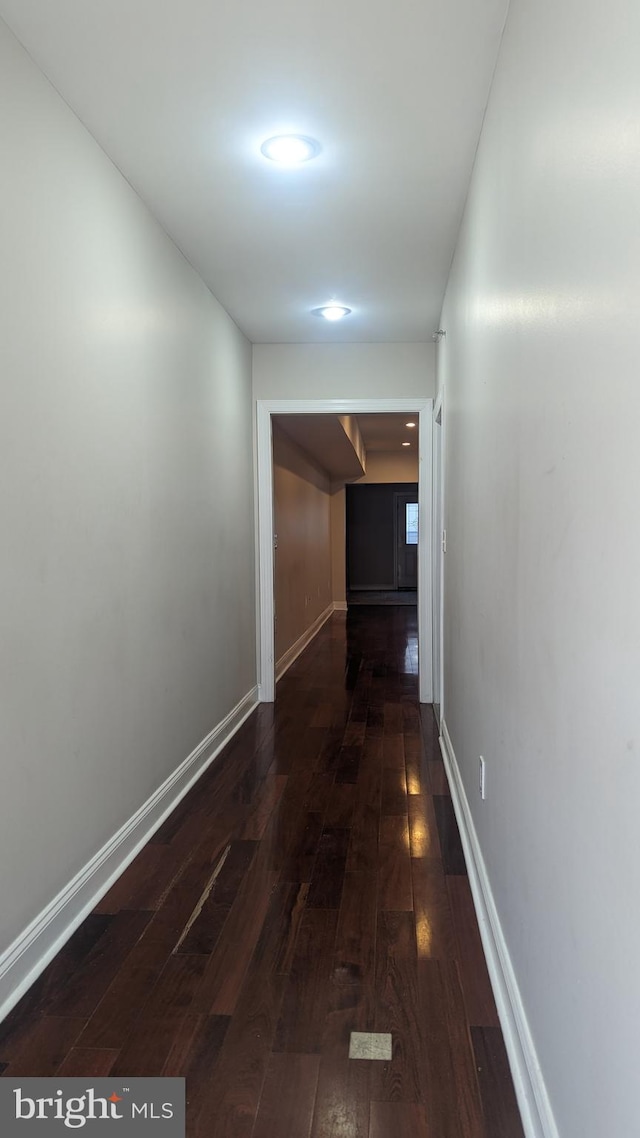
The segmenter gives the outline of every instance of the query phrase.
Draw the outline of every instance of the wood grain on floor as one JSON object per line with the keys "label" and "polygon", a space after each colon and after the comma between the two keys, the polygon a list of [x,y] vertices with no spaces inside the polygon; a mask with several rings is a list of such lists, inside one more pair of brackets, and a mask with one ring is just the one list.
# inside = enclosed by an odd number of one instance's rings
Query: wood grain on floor
{"label": "wood grain on floor", "polygon": [[[185,1076],[187,1080],[187,1138],[522,1138],[522,1130],[473,907],[462,849],[431,709],[417,703],[417,625],[415,608],[362,606],[333,616],[278,684],[276,703],[259,707],[0,1026],[0,1076]],[[391,1059],[348,1059],[351,1031],[392,1034]]]}

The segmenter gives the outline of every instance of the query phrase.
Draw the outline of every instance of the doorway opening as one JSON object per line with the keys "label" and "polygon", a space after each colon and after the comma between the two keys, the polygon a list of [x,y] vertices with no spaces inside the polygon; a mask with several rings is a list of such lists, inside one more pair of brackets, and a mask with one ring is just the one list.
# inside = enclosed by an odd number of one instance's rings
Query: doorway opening
{"label": "doorway opening", "polygon": [[273,447],[272,416],[300,416],[388,414],[399,413],[417,421],[419,442],[418,481],[418,536],[416,550],[418,596],[419,699],[431,704],[433,696],[432,623],[432,400],[381,399],[377,400],[258,400],[256,405],[257,445],[258,601],[258,656],[259,698],[264,702],[272,702],[275,696],[274,573],[274,548],[276,541],[274,526]]}

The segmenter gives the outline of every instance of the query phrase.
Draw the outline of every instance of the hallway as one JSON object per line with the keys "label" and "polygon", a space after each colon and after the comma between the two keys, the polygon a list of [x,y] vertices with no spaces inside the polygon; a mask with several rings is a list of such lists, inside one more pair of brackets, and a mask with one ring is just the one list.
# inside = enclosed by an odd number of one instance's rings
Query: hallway
{"label": "hallway", "polygon": [[[431,712],[417,703],[417,640],[415,608],[363,608],[333,617],[278,684],[276,704],[260,706],[0,1027],[0,1068],[4,1075],[179,1075],[187,1078],[187,1134],[192,1138],[517,1138],[522,1132],[471,899],[464,861]],[[391,1033],[392,1061],[348,1058],[350,1032]]]}

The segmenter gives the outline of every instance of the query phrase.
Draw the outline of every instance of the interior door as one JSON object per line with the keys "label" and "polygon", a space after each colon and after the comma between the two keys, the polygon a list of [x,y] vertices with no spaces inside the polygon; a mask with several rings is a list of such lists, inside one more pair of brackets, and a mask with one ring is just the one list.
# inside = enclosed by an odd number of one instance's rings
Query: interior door
{"label": "interior door", "polygon": [[396,542],[396,589],[401,590],[417,590],[418,510],[418,495],[414,492],[408,491],[395,494]]}

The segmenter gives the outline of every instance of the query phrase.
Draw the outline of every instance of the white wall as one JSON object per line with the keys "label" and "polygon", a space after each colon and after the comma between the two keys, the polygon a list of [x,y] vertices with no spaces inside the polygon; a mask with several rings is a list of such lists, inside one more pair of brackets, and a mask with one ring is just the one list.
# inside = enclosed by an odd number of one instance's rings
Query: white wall
{"label": "white wall", "polygon": [[433,343],[388,343],[384,344],[256,344],[253,348],[253,391],[255,399],[317,399],[430,398],[435,392],[435,349]]}
{"label": "white wall", "polygon": [[[511,7],[443,311],[440,379],[446,390],[446,465],[445,712],[561,1138],[627,1138],[640,1133],[640,1101],[637,1088],[640,933],[640,825],[640,533],[638,504],[640,481],[640,223],[640,6],[633,0],[512,0]],[[477,798],[477,763],[481,753],[487,758],[487,802]]]}
{"label": "white wall", "polygon": [[1,627],[0,857],[2,885],[0,952],[207,734],[255,684],[255,638],[250,346],[94,141],[0,23],[0,150],[2,154],[0,443]]}

